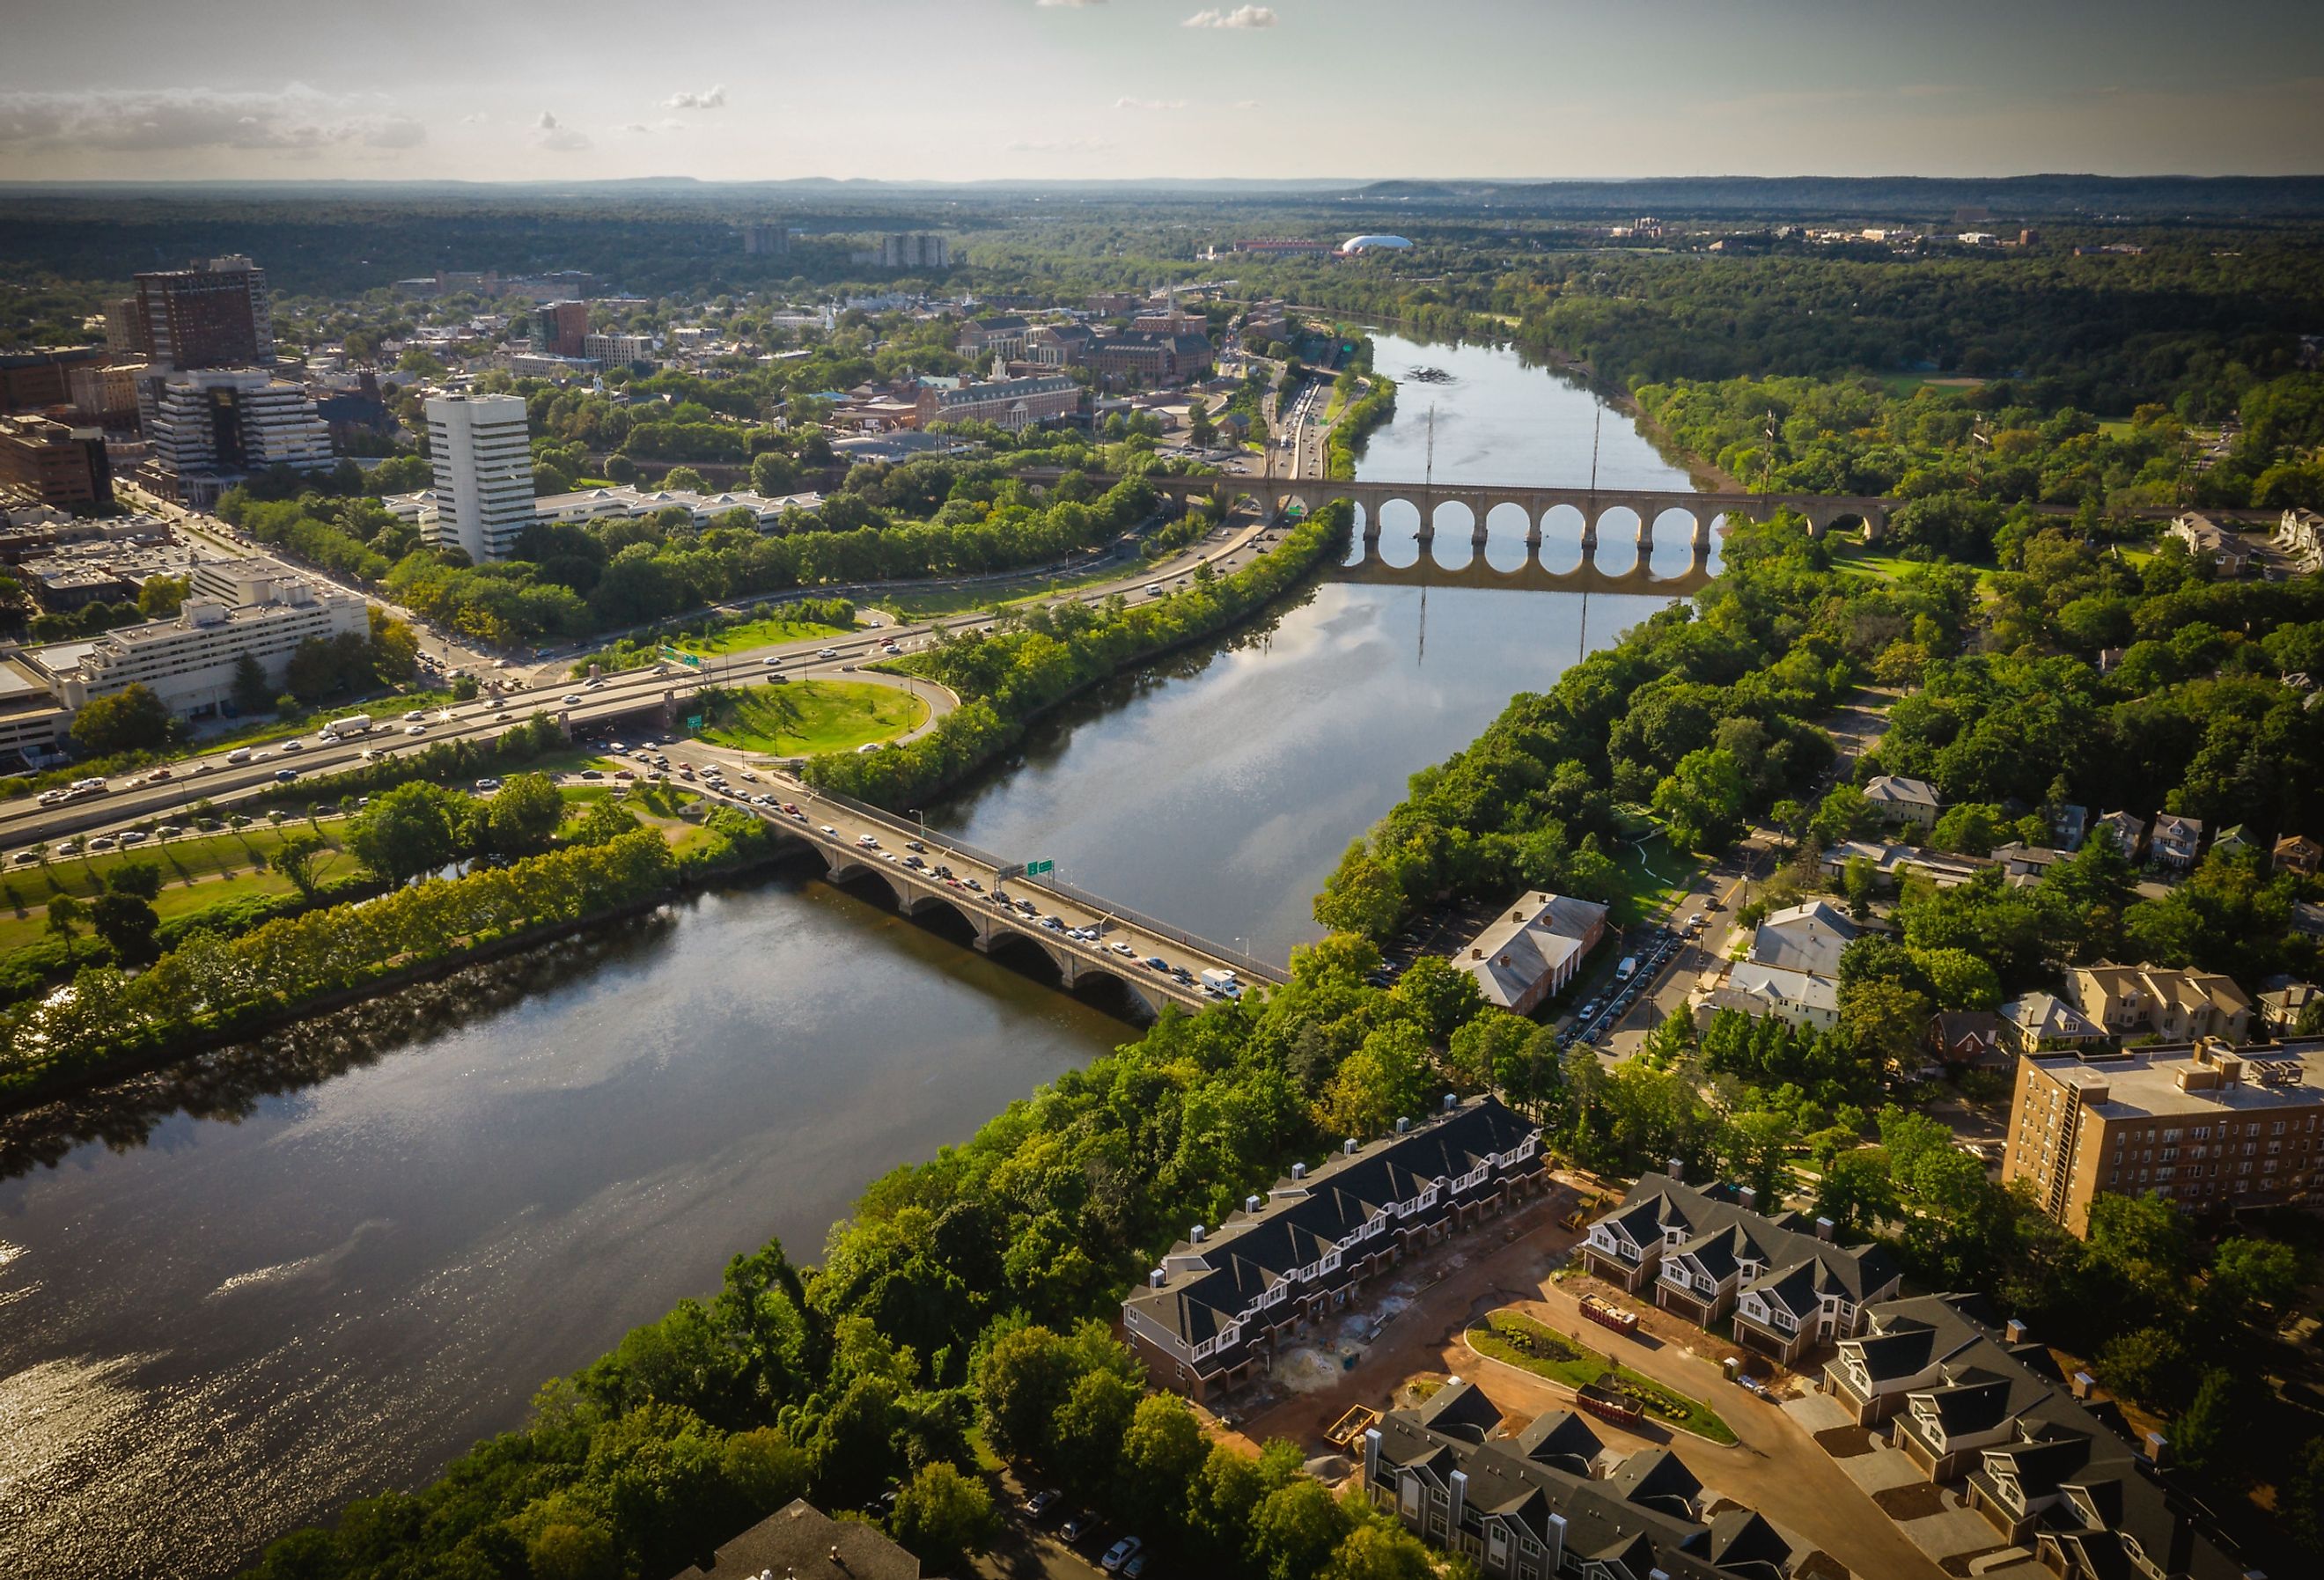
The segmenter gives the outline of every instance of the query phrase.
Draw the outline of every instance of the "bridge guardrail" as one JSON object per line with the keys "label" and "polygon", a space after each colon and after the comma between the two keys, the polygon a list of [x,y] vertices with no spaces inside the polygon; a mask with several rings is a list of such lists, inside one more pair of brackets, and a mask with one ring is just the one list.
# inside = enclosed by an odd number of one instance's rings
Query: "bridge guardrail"
{"label": "bridge guardrail", "polygon": [[[1048,891],[1094,912],[1123,921],[1154,936],[1197,951],[1254,979],[1282,986],[1291,980],[1284,969],[1056,879],[1037,880],[1013,877],[1006,880],[1023,888]],[[808,793],[902,835],[986,866],[996,872],[1019,864],[938,830],[927,828],[841,792],[813,789]]]}

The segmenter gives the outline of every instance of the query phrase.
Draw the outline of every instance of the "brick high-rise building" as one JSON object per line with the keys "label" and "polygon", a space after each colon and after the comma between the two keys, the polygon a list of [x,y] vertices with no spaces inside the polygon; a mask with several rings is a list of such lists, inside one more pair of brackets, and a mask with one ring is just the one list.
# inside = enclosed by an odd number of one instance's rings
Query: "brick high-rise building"
{"label": "brick high-rise building", "polygon": [[69,379],[74,368],[97,365],[103,360],[104,351],[96,347],[54,347],[0,353],[0,411],[39,411],[70,402]]}
{"label": "brick high-rise building", "polygon": [[75,427],[42,418],[0,419],[0,488],[11,488],[46,506],[83,512],[111,508],[115,503],[111,472],[102,430]]}
{"label": "brick high-rise building", "polygon": [[264,272],[244,256],[221,257],[186,270],[148,273],[136,275],[139,349],[158,367],[179,369],[246,368],[271,364],[274,355],[270,295]]}
{"label": "brick high-rise building", "polygon": [[2324,1048],[2287,1049],[2279,1054],[2236,1053],[2222,1039],[2207,1039],[2190,1047],[2135,1049],[2116,1054],[2067,1052],[2033,1055],[2021,1059],[2002,1172],[2003,1181],[2026,1180],[2043,1211],[2075,1234],[2088,1234],[2089,1204],[2100,1192],[2135,1197],[2151,1191],[2197,1212],[2304,1198],[2312,1194],[2324,1147]]}
{"label": "brick high-rise building", "polygon": [[566,357],[581,357],[584,354],[584,343],[589,332],[587,304],[579,300],[563,300],[536,305],[530,315],[534,353]]}

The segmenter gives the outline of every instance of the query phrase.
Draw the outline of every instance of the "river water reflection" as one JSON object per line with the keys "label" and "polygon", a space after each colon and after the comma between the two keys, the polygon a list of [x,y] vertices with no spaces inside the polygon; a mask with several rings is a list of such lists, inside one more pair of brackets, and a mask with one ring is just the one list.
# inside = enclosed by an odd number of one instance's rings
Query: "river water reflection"
{"label": "river water reflection", "polygon": [[[270,1538],[365,1492],[421,1482],[478,1437],[518,1424],[536,1385],[602,1353],[628,1327],[715,1286],[724,1259],[772,1235],[812,1260],[827,1226],[876,1172],[964,1137],[985,1114],[1130,1035],[1124,1025],[866,902],[798,875],[776,875],[544,954],[80,1104],[62,1122],[0,1134],[0,1575],[88,1576],[226,1572]],[[1380,587],[1326,580],[1262,626],[1085,699],[1035,732],[1023,760],[929,817],[989,849],[1058,860],[1061,876],[1189,927],[1276,956],[1315,933],[1308,901],[1345,845],[1399,797],[1408,774],[1467,742],[1514,691],[1548,684],[1585,645],[1579,600],[1569,596]],[[1444,369],[1449,383],[1406,383],[1401,416],[1370,441],[1367,476],[1417,476],[1432,399],[1439,476],[1543,482],[1586,481],[1595,402],[1503,351],[1381,339],[1383,370]],[[1685,485],[1625,421],[1606,417],[1599,463],[1608,485]],[[1658,600],[1591,598],[1586,645],[1600,646]]]}

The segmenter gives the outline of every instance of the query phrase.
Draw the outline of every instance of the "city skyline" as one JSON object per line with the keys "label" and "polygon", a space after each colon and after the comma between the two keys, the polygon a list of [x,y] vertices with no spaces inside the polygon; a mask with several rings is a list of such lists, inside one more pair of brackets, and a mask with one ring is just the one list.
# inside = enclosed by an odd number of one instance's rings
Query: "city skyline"
{"label": "city skyline", "polygon": [[1200,6],[1188,0],[895,0],[870,6],[700,0],[639,50],[636,9],[589,0],[475,8],[422,0],[393,15],[254,0],[190,9],[151,0],[22,0],[0,37],[0,180],[576,180],[671,176],[735,181],[822,176],[945,181],[1107,178],[1608,178],[1705,174],[2310,173],[2324,166],[2324,41],[2292,0],[2243,0],[2198,12],[2144,0],[2111,6],[1971,0],[1948,10],[1777,0],[1748,8],[1690,0],[1616,14],[1563,0],[1449,0],[1425,17],[1389,0],[1287,0],[1277,5]]}

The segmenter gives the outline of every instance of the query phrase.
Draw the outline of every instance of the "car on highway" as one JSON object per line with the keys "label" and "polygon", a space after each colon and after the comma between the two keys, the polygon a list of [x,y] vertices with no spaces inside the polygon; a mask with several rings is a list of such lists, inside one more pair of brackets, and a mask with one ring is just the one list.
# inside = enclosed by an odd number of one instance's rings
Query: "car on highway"
{"label": "car on highway", "polygon": [[1158,583],[1148,584],[1145,589],[1146,596],[1152,597],[1157,597],[1163,596],[1165,588]]}
{"label": "car on highway", "polygon": [[1061,919],[1054,915],[1042,915],[1038,919],[1038,925],[1046,929],[1057,932],[1063,932],[1066,930]]}
{"label": "car on highway", "polygon": [[764,655],[760,661],[762,666],[772,668],[779,665],[781,661],[779,655]]}
{"label": "car on highway", "polygon": [[474,789],[479,792],[491,792],[502,788],[502,781],[495,777],[484,777],[475,781]]}
{"label": "car on highway", "polygon": [[835,827],[826,824],[818,826],[819,832],[827,837],[838,837],[838,831]]}
{"label": "car on highway", "polygon": [[413,709],[406,712],[401,716],[402,722],[409,723],[422,721],[426,716],[425,711],[420,709]]}
{"label": "car on highway", "polygon": [[295,738],[283,741],[279,749],[285,753],[295,753],[302,752],[305,748],[303,742]]}
{"label": "car on highway", "polygon": [[287,783],[297,780],[298,774],[297,770],[285,767],[275,771],[273,777],[278,783]]}
{"label": "car on highway", "polygon": [[144,832],[137,830],[130,830],[123,833],[119,837],[120,844],[124,847],[129,845],[144,842],[148,836]]}
{"label": "car on highway", "polygon": [[1134,1536],[1126,1536],[1118,1540],[1103,1556],[1101,1561],[1102,1568],[1110,1573],[1119,1573],[1128,1562],[1138,1555],[1143,1546],[1141,1538]]}
{"label": "car on highway", "polygon": [[1167,962],[1158,956],[1147,956],[1141,963],[1148,968],[1159,972],[1167,973],[1169,969]]}
{"label": "car on highway", "polygon": [[824,660],[836,659],[840,656],[839,650],[826,646],[817,651],[816,658]]}
{"label": "car on highway", "polygon": [[1136,949],[1126,941],[1117,940],[1108,947],[1115,953],[1125,957],[1136,958]]}
{"label": "car on highway", "polygon": [[416,737],[424,735],[427,732],[427,725],[423,723],[415,723],[406,726],[404,733],[407,736]]}
{"label": "car on highway", "polygon": [[13,859],[16,864],[25,864],[40,862],[43,853],[32,850],[26,850],[16,853]]}
{"label": "car on highway", "polygon": [[579,693],[567,693],[559,699],[564,706],[576,706],[582,703],[584,699]]}
{"label": "car on highway", "polygon": [[149,783],[168,781],[174,777],[173,772],[167,764],[154,769],[144,777],[144,782]]}

